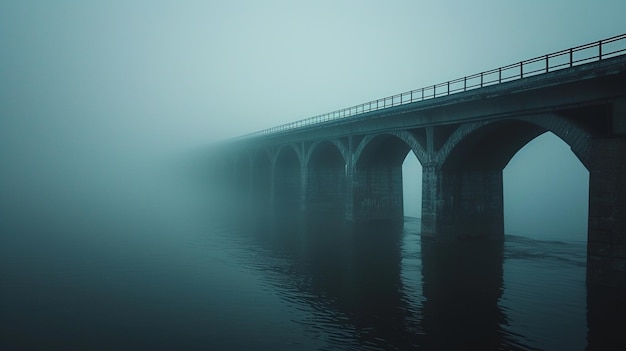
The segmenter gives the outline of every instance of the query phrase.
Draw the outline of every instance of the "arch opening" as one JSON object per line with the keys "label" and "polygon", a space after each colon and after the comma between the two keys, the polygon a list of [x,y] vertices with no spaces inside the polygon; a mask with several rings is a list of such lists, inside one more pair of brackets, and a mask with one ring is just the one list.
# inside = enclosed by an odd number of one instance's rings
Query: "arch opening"
{"label": "arch opening", "polygon": [[347,186],[346,175],[346,164],[344,158],[337,146],[330,142],[326,141],[315,146],[309,158],[307,166],[307,179],[306,194],[307,210],[315,212],[331,212],[344,214],[345,209],[345,202]]}
{"label": "arch opening", "polygon": [[413,152],[408,152],[402,164],[403,203],[404,217],[421,218],[422,202],[422,166],[421,164]]}
{"label": "arch opening", "polygon": [[411,149],[408,144],[396,136],[389,134],[385,134],[376,136],[367,142],[356,161],[355,170],[354,205],[355,217],[370,220],[391,220],[397,222],[402,222],[404,217],[403,163]]}
{"label": "arch opening", "polygon": [[[524,214],[534,208],[535,217],[541,213],[542,218],[551,219],[554,228],[556,219],[560,219],[562,227],[566,216],[562,210],[565,205],[545,206],[547,197],[563,199],[567,192],[571,198],[575,192],[579,199],[584,198],[582,202],[583,209],[578,209],[578,232],[585,236],[587,232],[588,176],[587,170],[565,141],[561,140],[557,134],[573,140],[585,140],[582,131],[568,121],[558,116],[545,116],[536,120],[529,117],[499,121],[486,124],[464,125],[458,128],[459,133],[453,138],[459,141],[450,150],[442,165],[438,176],[441,192],[438,197],[442,204],[437,214],[437,228],[438,232],[460,233],[464,235],[503,238],[505,231],[505,207],[507,212],[507,234],[511,233],[509,224],[516,223],[517,229],[524,223],[539,222]],[[513,166],[518,163],[516,156],[518,152],[535,139],[544,146],[537,149],[533,157],[537,160],[550,160],[542,163],[524,165],[526,170]],[[586,189],[583,193],[574,190],[563,193],[555,183],[569,183],[570,172],[587,174],[575,187]],[[566,155],[546,158],[550,150],[545,150],[544,138],[551,138],[552,142],[557,141]],[[546,185],[547,178],[535,179],[531,182],[524,173],[535,171],[552,177],[552,185]],[[568,170],[559,170],[559,162],[565,159],[569,162]],[[520,203],[520,196],[535,200],[534,205]],[[507,199],[505,203],[503,174],[507,174]],[[584,144],[577,144],[579,154],[585,148]],[[518,175],[514,182],[509,178],[513,172]],[[529,191],[539,186],[540,193]],[[584,138],[571,139],[574,134]],[[558,128],[554,132],[546,133],[554,127]],[[545,170],[547,166],[551,167],[549,172]],[[551,222],[543,220],[544,225]],[[553,191],[548,191],[548,187],[552,187]],[[510,162],[511,166],[505,171]],[[530,232],[525,229],[521,232]]]}
{"label": "arch opening", "polygon": [[[442,163],[437,176],[437,185],[430,184],[438,193],[434,204],[430,202],[430,208],[436,208],[435,223],[426,223],[428,228],[436,228],[436,232],[450,238],[457,237],[503,240],[504,232],[502,179],[502,170],[514,154],[526,143],[546,131],[541,127],[524,121],[514,120],[506,120],[492,123],[460,126],[449,140],[458,140]],[[423,232],[425,226],[422,221]]]}
{"label": "arch opening", "polygon": [[514,120],[495,122],[481,127],[464,137],[454,148],[442,165],[442,169],[451,171],[460,170],[470,171],[479,170],[501,171],[506,165],[516,152],[533,139],[546,131],[544,128],[524,121]]}
{"label": "arch opening", "polygon": [[586,241],[588,228],[589,172],[564,141],[550,131],[531,141],[517,152],[503,170],[504,220],[506,234],[519,235],[535,239],[567,241]]}

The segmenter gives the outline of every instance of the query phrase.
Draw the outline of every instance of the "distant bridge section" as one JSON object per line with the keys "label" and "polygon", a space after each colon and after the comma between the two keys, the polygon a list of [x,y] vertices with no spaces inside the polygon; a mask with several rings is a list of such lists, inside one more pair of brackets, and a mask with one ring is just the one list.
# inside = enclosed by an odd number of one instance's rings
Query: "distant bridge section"
{"label": "distant bridge section", "polygon": [[550,131],[565,141],[589,172],[588,283],[626,287],[626,54],[625,34],[442,83],[437,84],[254,133],[221,143],[214,148],[214,161],[221,176],[251,203],[278,211],[293,209],[339,213],[347,220],[384,220],[399,222],[403,216],[402,163],[408,152],[413,152],[422,165],[422,237],[438,241],[475,240],[501,240],[504,233],[502,171],[516,152],[537,136]]}

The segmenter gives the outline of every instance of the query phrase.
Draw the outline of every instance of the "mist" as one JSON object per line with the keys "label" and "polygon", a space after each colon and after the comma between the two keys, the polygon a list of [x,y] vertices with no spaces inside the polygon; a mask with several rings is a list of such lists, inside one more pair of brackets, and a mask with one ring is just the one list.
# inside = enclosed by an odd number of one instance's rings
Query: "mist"
{"label": "mist", "polygon": [[[0,3],[0,164],[0,216],[2,251],[13,256],[36,257],[35,243],[75,243],[55,251],[60,255],[96,247],[102,238],[136,237],[138,245],[149,242],[165,248],[182,228],[201,232],[208,202],[217,200],[191,172],[202,160],[201,154],[210,143],[404,91],[458,77],[617,34],[622,28],[622,2],[575,6],[550,3],[537,15],[533,4],[518,5],[512,18],[508,8],[495,1],[473,6],[451,0],[437,5],[401,1],[396,6],[323,2],[314,6],[275,1],[262,5],[250,1],[222,3],[215,2],[172,4],[165,2],[84,3],[79,1],[39,2],[6,2]],[[572,196],[585,197],[584,189],[569,187],[544,198],[555,202],[526,198],[528,178],[537,186],[553,184],[551,169],[567,169],[562,157],[550,156],[541,149],[531,157],[536,164],[507,171],[517,163],[516,157],[505,171],[506,234],[547,236],[569,232],[584,241],[584,201],[570,201]],[[421,173],[416,159],[411,155],[404,188],[407,214],[419,218],[421,206]],[[567,172],[567,184],[586,182],[585,173]],[[472,21],[490,12],[495,21]],[[151,235],[142,234],[141,227],[150,227]],[[535,25],[525,25],[532,13]],[[563,212],[578,203],[574,212]],[[433,21],[444,18],[445,26]]]}
{"label": "mist", "polygon": [[[516,6],[515,17],[500,1],[470,6],[463,2],[448,1],[437,5],[402,1],[395,5],[323,2],[314,6],[275,1],[261,5],[251,1],[172,4],[165,2],[15,2],[0,3],[0,164],[0,212],[2,252],[26,256],[37,255],[30,245],[45,237],[49,243],[78,241],[93,248],[97,236],[120,237],[136,234],[138,242],[155,242],[157,235],[139,235],[136,227],[148,226],[169,239],[181,228],[200,230],[208,200],[216,200],[188,171],[203,158],[195,156],[210,143],[404,91],[439,82],[617,34],[622,28],[623,2],[613,1],[575,6],[562,2],[543,4],[539,15],[531,2]],[[526,190],[519,177],[538,185],[555,183],[547,166],[569,169],[559,163],[565,159],[538,151],[533,158],[536,164],[505,172],[506,233],[537,236],[566,232],[584,240],[584,201],[570,201],[572,196],[585,197],[585,191],[574,185],[537,203],[536,198],[523,198]],[[421,175],[415,158],[405,186],[405,207],[412,217],[420,217]],[[587,174],[569,171],[566,184],[584,184]],[[473,21],[489,12],[494,21]],[[564,212],[571,204],[582,204],[572,211]],[[533,27],[525,22],[533,17]]]}
{"label": "mist", "polygon": [[[150,200],[166,189],[161,179],[168,171],[167,163],[187,152],[210,143],[411,89],[462,76],[620,33],[623,2],[613,1],[573,6],[564,2],[543,3],[538,14],[534,2],[517,6],[513,17],[508,6],[492,1],[470,6],[457,0],[434,4],[401,1],[394,5],[323,2],[314,6],[276,0],[262,5],[250,1],[171,4],[167,2],[86,3],[78,1],[34,2],[7,2],[0,3],[0,77],[0,144],[2,165],[2,206],[5,214],[73,216],[75,212],[105,215],[134,204],[176,203],[176,191],[171,192],[172,199]],[[490,21],[473,21],[489,13]],[[532,16],[533,26],[525,24]]]}
{"label": "mist", "polygon": [[[424,87],[622,33],[626,3],[622,0],[586,2],[556,1],[529,1],[513,4],[500,1],[331,1],[303,2],[285,1],[34,1],[0,1],[0,312],[0,345],[15,349],[181,349],[253,349],[293,349],[293,345],[331,345],[352,338],[353,346],[367,339],[343,331],[363,325],[374,344],[386,341],[389,330],[414,336],[416,327],[407,315],[422,317],[422,301],[436,301],[422,294],[422,270],[436,287],[446,285],[447,278],[466,275],[450,272],[441,279],[421,267],[418,221],[408,220],[405,236],[388,235],[379,255],[390,259],[371,267],[369,250],[340,252],[341,245],[315,248],[316,234],[341,237],[324,227],[303,240],[300,231],[288,239],[296,251],[289,254],[238,237],[245,229],[224,229],[211,211],[222,199],[205,177],[205,155],[212,143],[413,89]],[[585,240],[588,173],[563,142],[548,133],[531,142],[513,158],[504,171],[505,233],[551,240]],[[421,166],[412,154],[405,163],[405,215],[419,218],[421,210]],[[495,251],[482,274],[493,292],[502,293],[502,252]],[[499,309],[497,298],[483,303],[497,316],[511,315],[511,326],[498,327],[493,334],[526,335],[526,325],[515,327],[514,307]],[[584,267],[575,261],[556,272],[577,287]],[[404,313],[381,319],[368,312],[386,295],[384,313]],[[556,326],[573,319],[565,314],[546,321]],[[445,325],[436,314],[430,314],[432,325]],[[545,284],[526,285],[542,294]],[[381,320],[399,325],[379,327]],[[346,292],[365,292],[355,299]],[[494,318],[483,325],[499,325]],[[539,262],[537,272],[547,272]]]}

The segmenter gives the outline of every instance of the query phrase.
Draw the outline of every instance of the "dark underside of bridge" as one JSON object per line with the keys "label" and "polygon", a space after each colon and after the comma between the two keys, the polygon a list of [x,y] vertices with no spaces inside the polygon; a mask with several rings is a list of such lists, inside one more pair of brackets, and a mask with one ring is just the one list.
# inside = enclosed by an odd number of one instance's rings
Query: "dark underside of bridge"
{"label": "dark underside of bridge", "polygon": [[422,165],[422,237],[441,242],[464,240],[502,240],[504,233],[502,171],[517,151],[537,136],[550,131],[567,143],[589,172],[588,283],[626,287],[626,57],[619,57],[434,99],[397,106],[278,133],[258,135],[223,143],[215,148],[213,161],[221,181],[232,186],[247,202],[266,208],[333,212],[350,221],[384,220],[401,223],[403,216],[402,164],[408,152],[413,152]]}

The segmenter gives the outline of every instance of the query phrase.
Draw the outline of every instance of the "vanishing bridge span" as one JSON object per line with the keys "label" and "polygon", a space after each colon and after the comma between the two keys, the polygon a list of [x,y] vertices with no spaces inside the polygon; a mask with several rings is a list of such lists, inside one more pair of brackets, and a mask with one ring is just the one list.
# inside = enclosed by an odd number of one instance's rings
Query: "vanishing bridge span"
{"label": "vanishing bridge span", "polygon": [[626,286],[626,54],[625,34],[447,82],[426,87],[225,141],[214,147],[213,161],[222,176],[252,202],[268,208],[296,208],[309,211],[330,210],[342,213],[347,220],[401,220],[403,216],[402,164],[408,152],[413,152],[422,165],[422,236],[444,241],[466,238],[501,239],[504,235],[502,170],[517,151],[537,136],[550,131],[567,143],[589,173],[588,282],[614,286]]}

